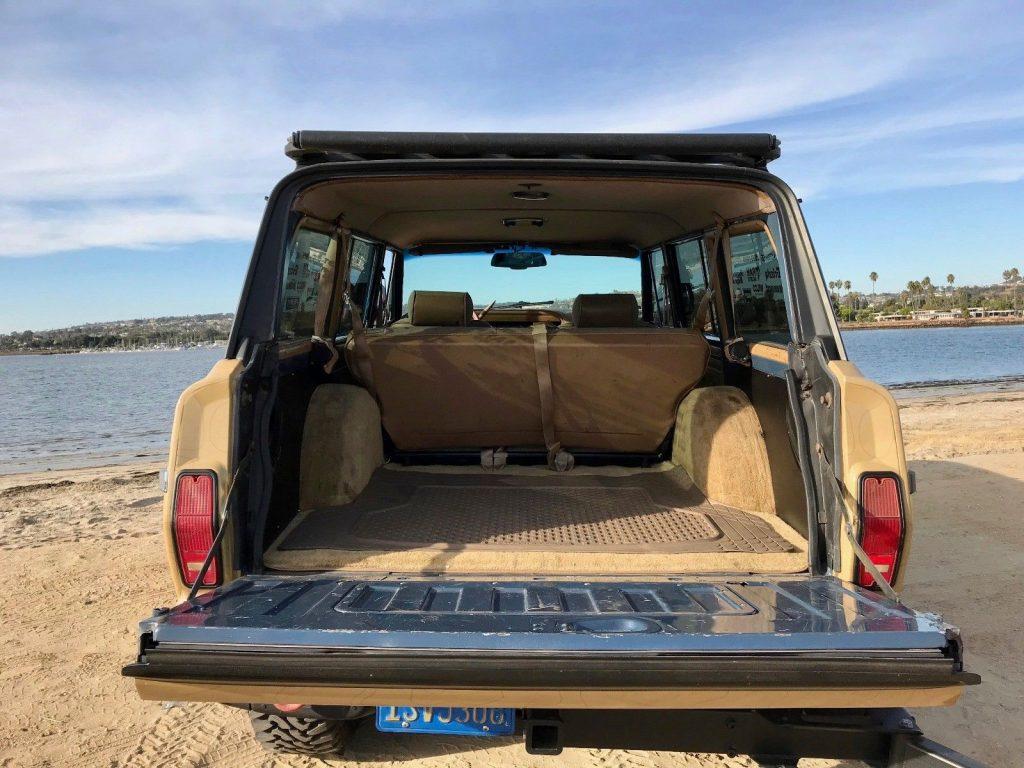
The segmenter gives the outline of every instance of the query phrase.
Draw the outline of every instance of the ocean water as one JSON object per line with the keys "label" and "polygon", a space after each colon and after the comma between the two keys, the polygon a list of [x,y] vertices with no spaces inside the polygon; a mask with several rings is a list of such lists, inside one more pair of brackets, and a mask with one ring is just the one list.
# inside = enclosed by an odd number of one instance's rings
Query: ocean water
{"label": "ocean water", "polygon": [[225,353],[224,347],[207,347],[175,351],[151,351],[37,356],[0,356],[0,474],[84,466],[97,466],[129,460],[161,459],[166,454],[175,403],[184,388],[204,376]]}
{"label": "ocean water", "polygon": [[969,385],[989,383],[1011,386],[1024,383],[1024,325],[949,328],[885,329],[855,330],[842,333],[848,356],[866,376],[893,389],[925,387],[956,384]]}
{"label": "ocean water", "polygon": [[[174,407],[181,390],[207,373],[216,361],[224,356],[224,348],[198,348],[190,350],[43,356],[0,356],[0,474],[163,458],[166,452]],[[989,383],[1002,388],[1024,388],[1024,326],[858,330],[843,334],[849,356],[870,377],[902,393],[946,387],[969,388]]]}

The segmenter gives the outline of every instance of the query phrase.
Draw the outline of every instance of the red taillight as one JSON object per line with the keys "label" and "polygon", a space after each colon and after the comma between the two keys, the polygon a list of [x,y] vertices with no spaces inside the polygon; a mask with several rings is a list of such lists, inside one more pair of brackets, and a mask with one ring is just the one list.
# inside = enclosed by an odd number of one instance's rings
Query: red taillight
{"label": "red taillight", "polygon": [[[190,586],[194,584],[205,560],[213,545],[215,533],[215,480],[212,472],[180,473],[176,482],[174,501],[173,525],[175,544],[182,576],[185,583]],[[203,578],[202,586],[214,586],[220,582],[219,559],[215,557]]]}
{"label": "red taillight", "polygon": [[[873,564],[888,582],[892,583],[896,573],[904,536],[904,517],[899,482],[895,476],[866,474],[861,477],[860,500],[861,516],[860,543]],[[857,571],[857,583],[866,587],[875,586],[875,579],[860,562]]]}

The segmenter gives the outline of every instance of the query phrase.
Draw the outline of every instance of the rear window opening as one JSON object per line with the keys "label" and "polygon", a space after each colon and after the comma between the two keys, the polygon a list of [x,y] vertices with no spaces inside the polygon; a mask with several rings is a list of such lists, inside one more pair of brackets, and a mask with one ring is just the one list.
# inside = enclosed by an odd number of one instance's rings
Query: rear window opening
{"label": "rear window opening", "polygon": [[[272,439],[275,458],[273,496],[263,532],[263,566],[280,571],[539,576],[801,573],[808,569],[806,502],[790,430],[782,367],[790,334],[777,217],[765,194],[739,185],[627,179],[408,178],[330,182],[308,188],[294,202],[298,222],[286,254],[279,322],[282,357]],[[740,339],[752,353],[745,369],[726,357],[726,345]]]}

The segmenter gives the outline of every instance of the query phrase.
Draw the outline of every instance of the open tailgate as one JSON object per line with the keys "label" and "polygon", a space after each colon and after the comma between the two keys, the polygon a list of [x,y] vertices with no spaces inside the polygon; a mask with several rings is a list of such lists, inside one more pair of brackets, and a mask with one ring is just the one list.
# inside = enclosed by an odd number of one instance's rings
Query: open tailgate
{"label": "open tailgate", "polygon": [[550,706],[572,691],[579,706],[700,707],[915,706],[950,704],[976,677],[963,671],[959,633],[934,615],[919,613],[872,592],[825,577],[763,579],[670,579],[655,581],[469,581],[440,578],[344,579],[320,576],[248,576],[142,622],[138,661],[124,668],[144,697],[198,700],[367,704],[436,703],[440,694],[452,705],[501,701],[507,706]]}

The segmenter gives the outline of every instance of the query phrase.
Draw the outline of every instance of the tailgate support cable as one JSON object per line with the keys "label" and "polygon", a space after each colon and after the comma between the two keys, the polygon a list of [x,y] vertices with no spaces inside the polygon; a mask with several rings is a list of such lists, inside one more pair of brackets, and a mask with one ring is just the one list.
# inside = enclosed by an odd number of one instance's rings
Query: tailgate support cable
{"label": "tailgate support cable", "polygon": [[193,604],[207,572],[211,565],[225,534],[229,517],[231,499],[238,479],[248,465],[254,450],[251,446],[246,455],[238,464],[228,486],[221,514],[221,521],[209,551],[197,575],[188,595],[186,602]]}
{"label": "tailgate support cable", "polygon": [[899,595],[871,560],[857,539],[846,500],[849,494],[844,484],[837,476],[832,466],[825,456],[820,443],[817,447],[817,452],[826,469],[826,473],[837,496],[838,505],[843,518],[843,527],[856,556],[886,597],[897,603],[901,602]]}

